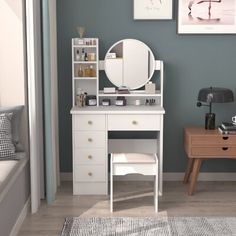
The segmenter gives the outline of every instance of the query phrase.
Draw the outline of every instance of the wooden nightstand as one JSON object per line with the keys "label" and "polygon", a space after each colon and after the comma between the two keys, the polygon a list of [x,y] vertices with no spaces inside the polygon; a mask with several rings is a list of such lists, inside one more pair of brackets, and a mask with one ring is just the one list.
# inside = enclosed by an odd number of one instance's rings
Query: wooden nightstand
{"label": "wooden nightstand", "polygon": [[202,161],[210,159],[225,158],[236,159],[236,135],[223,135],[217,130],[206,130],[202,127],[188,127],[184,129],[184,145],[188,158],[188,165],[186,170],[184,179],[184,183],[188,183],[191,174],[191,180],[188,192],[189,195],[193,195],[195,189],[199,171],[201,166]]}

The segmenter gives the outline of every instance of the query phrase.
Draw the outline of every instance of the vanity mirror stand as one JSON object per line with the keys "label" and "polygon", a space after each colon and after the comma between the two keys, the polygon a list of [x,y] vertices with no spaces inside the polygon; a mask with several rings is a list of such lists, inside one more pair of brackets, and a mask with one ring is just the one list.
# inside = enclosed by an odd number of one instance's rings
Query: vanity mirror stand
{"label": "vanity mirror stand", "polygon": [[[74,78],[75,72],[73,72],[73,107],[71,110],[72,117],[73,151],[73,194],[77,195],[90,194],[108,194],[108,153],[135,152],[140,153],[156,153],[159,161],[159,195],[162,195],[163,154],[163,118],[165,111],[163,107],[163,76],[164,70],[163,62],[159,60],[155,60],[153,53],[147,45],[140,41],[133,39],[128,39],[122,40],[114,44],[108,51],[103,61],[98,61],[98,39],[96,39],[96,45],[88,45],[93,47],[88,50],[94,50],[96,59],[92,64],[89,60],[81,64],[90,63],[96,68],[96,77]],[[118,93],[116,88],[115,93],[106,93],[102,90],[99,91],[99,75],[98,70],[104,70],[111,83],[116,87],[125,86],[129,88],[129,94]],[[86,91],[88,95],[96,95],[97,101],[96,106],[90,106],[80,107],[76,106],[76,92],[82,90]],[[110,138],[110,133],[117,132],[121,135],[127,131],[133,133],[132,137],[136,137],[136,132],[154,133],[155,137],[138,139],[134,138]],[[155,71],[159,71],[159,86],[154,93],[146,93],[144,87],[151,79]],[[72,39],[72,69],[77,68],[79,63],[75,62],[75,45],[76,39]],[[115,105],[118,96],[126,98],[126,106]],[[110,105],[102,106],[103,100],[110,101]]]}

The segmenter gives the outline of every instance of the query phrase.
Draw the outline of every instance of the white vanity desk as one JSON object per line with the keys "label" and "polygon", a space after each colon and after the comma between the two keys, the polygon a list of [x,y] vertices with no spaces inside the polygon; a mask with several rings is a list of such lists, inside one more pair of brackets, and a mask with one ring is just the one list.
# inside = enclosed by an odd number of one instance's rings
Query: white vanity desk
{"label": "white vanity desk", "polygon": [[[74,108],[70,111],[73,116],[73,157],[73,194],[108,194],[108,153],[115,152],[140,152],[141,150],[136,148],[140,147],[143,151],[141,152],[158,153],[160,168],[160,194],[162,191],[162,168],[163,158],[162,154],[163,132],[163,120],[164,110],[162,107],[142,106],[110,107],[104,107],[100,106],[98,107]],[[109,143],[108,136],[108,131],[154,131],[161,132],[157,135],[158,139],[154,141],[147,139],[146,142],[146,151],[144,150],[144,139],[137,139],[127,140],[122,144],[121,140],[110,140],[114,143]]]}
{"label": "white vanity desk", "polygon": [[[72,119],[73,147],[73,194],[77,195],[90,194],[108,194],[108,154],[114,152],[130,152],[157,153],[159,160],[159,195],[162,194],[163,155],[163,118],[165,111],[163,107],[163,61],[154,61],[152,65],[152,70],[160,70],[160,89],[154,94],[141,94],[137,93],[137,97],[141,96],[145,101],[146,97],[158,99],[158,104],[154,105],[145,105],[137,106],[128,104],[127,106],[93,106],[79,107],[75,106],[71,109]],[[156,139],[109,139],[108,131],[154,131],[156,135]],[[105,95],[98,91],[97,97],[98,105]],[[121,96],[126,96],[126,94],[114,94],[110,97]]]}

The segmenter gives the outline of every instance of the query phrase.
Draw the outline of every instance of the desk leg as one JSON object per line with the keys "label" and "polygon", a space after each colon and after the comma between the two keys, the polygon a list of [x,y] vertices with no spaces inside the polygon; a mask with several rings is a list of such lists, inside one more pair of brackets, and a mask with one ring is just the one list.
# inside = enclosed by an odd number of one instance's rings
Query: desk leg
{"label": "desk leg", "polygon": [[194,159],[192,158],[188,158],[188,163],[187,168],[185,174],[183,183],[187,184],[189,180],[193,167]]}
{"label": "desk leg", "polygon": [[196,184],[199,172],[201,165],[202,160],[198,158],[196,158],[195,160],[194,158],[193,169],[191,179],[191,180],[188,192],[189,195],[193,195],[194,192],[196,187]]}

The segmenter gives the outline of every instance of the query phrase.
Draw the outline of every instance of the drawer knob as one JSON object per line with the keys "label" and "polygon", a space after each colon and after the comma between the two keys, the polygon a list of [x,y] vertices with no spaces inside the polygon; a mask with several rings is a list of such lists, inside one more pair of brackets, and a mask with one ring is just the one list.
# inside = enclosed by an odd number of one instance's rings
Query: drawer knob
{"label": "drawer knob", "polygon": [[223,140],[228,140],[229,137],[223,137]]}
{"label": "drawer knob", "polygon": [[91,154],[90,156],[89,154],[88,159],[90,159],[91,161],[92,157]]}
{"label": "drawer knob", "polygon": [[89,171],[88,176],[92,176],[92,173],[90,172]]}
{"label": "drawer knob", "polygon": [[94,123],[92,121],[88,121],[88,124],[91,125]]}
{"label": "drawer knob", "polygon": [[228,147],[223,147],[222,150],[226,151],[227,149],[228,151]]}
{"label": "drawer knob", "polygon": [[93,141],[92,138],[88,138],[88,142],[92,142]]}
{"label": "drawer knob", "polygon": [[132,121],[133,126],[134,125],[137,125],[138,123],[138,122],[134,120],[135,121]]}

